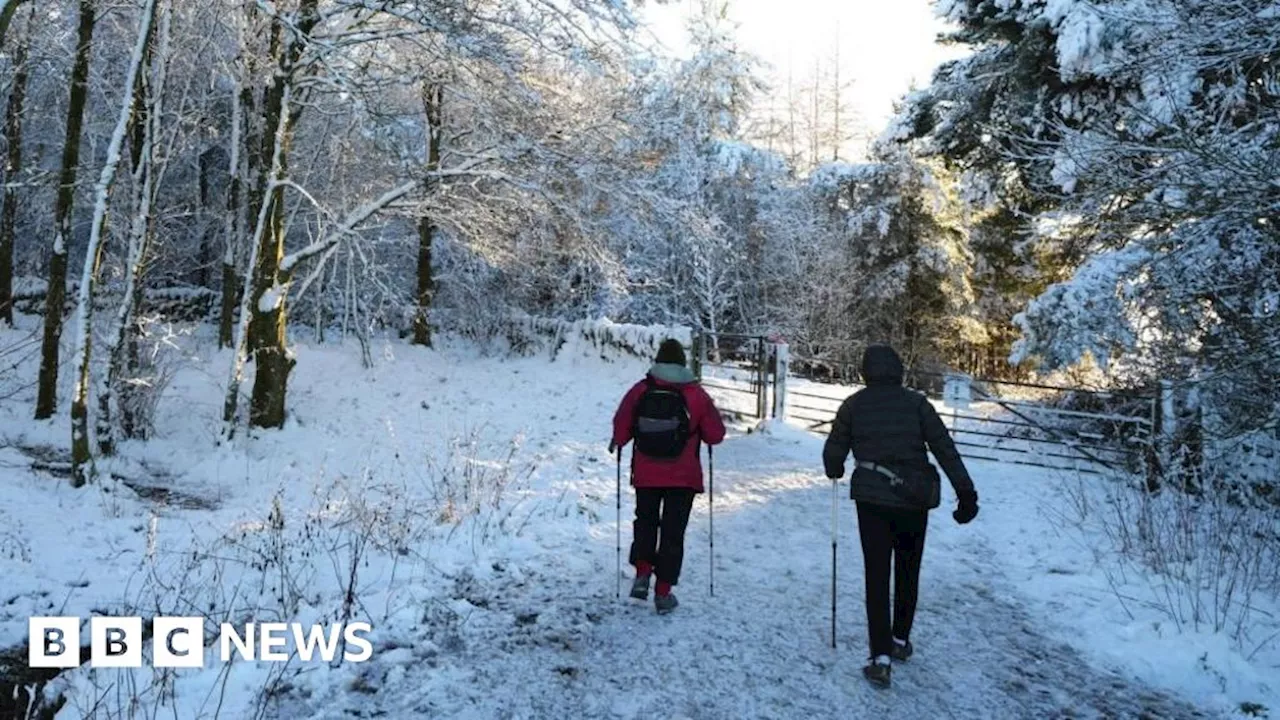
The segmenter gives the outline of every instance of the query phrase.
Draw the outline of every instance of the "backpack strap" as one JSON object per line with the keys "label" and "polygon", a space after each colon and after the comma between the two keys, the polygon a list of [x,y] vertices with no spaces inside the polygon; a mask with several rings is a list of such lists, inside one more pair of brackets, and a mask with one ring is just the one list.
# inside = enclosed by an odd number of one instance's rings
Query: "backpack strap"
{"label": "backpack strap", "polygon": [[[642,381],[645,386],[645,391],[640,395],[641,400],[645,394],[657,387],[655,380],[650,375],[646,375],[643,381]],[[633,432],[638,422],[639,400],[632,411],[632,422]]]}

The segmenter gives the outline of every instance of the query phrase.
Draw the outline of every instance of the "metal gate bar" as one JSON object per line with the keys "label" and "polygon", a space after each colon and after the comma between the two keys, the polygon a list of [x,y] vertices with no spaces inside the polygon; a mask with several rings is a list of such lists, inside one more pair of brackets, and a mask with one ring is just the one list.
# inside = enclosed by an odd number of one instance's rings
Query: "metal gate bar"
{"label": "metal gate bar", "polygon": [[704,379],[701,383],[704,387],[734,392],[738,392],[751,395],[756,395],[757,391],[752,389],[737,387],[710,382],[708,380]]}
{"label": "metal gate bar", "polygon": [[1125,454],[1131,454],[1140,451],[1121,447],[1114,447],[1080,443],[1051,439],[1026,438],[972,430],[951,428],[951,432],[955,435],[969,435],[994,438],[1004,440],[1059,445],[1075,448],[1076,447]]}

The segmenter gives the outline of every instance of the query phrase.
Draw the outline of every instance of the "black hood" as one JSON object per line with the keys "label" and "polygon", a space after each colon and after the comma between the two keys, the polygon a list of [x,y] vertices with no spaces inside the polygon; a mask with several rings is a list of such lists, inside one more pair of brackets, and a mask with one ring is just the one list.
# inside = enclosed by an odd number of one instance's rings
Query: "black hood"
{"label": "black hood", "polygon": [[901,385],[903,381],[904,371],[902,360],[893,348],[886,345],[874,345],[869,347],[864,351],[861,370],[863,378],[867,385]]}

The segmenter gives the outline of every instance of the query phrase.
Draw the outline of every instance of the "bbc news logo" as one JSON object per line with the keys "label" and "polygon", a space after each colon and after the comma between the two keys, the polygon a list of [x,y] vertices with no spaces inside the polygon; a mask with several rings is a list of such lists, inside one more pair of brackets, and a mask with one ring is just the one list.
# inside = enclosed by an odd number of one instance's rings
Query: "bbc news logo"
{"label": "bbc news logo", "polygon": [[[341,648],[344,662],[368,661],[374,650],[366,636],[373,630],[368,623],[356,622],[347,624],[315,625],[308,626],[297,623],[248,623],[242,632],[231,624],[221,623],[217,640],[218,655],[223,663],[232,662],[237,657],[249,661],[286,662],[295,654],[305,663],[315,658],[332,663]],[[150,665],[168,668],[201,668],[205,666],[206,650],[204,628],[206,619],[199,617],[155,617],[152,624]],[[142,617],[92,617],[89,622],[91,667],[142,667],[145,640]],[[33,668],[74,668],[81,664],[81,619],[77,617],[30,617],[29,622],[29,666]]]}

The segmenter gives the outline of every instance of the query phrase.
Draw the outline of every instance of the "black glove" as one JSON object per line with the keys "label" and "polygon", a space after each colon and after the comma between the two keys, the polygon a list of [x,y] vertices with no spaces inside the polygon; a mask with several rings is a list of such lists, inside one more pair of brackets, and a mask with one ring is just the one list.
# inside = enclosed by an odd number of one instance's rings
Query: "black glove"
{"label": "black glove", "polygon": [[827,468],[826,472],[828,479],[835,480],[841,479],[844,475],[844,467],[842,465],[836,468]]}
{"label": "black glove", "polygon": [[953,513],[953,519],[959,524],[966,524],[972,521],[977,515],[979,511],[976,492],[973,495],[960,498],[959,506]]}
{"label": "black glove", "polygon": [[608,447],[608,452],[612,455],[619,449],[617,445],[611,440]]}

